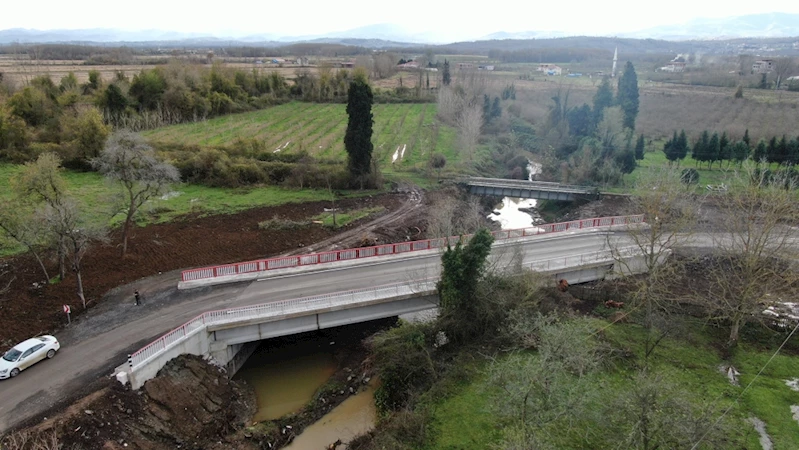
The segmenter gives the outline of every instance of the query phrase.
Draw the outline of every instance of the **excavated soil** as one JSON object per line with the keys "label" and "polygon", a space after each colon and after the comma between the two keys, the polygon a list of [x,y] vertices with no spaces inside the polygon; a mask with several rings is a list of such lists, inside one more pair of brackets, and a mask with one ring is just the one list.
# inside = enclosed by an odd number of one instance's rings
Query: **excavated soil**
{"label": "excavated soil", "polygon": [[[275,217],[295,221],[307,221],[331,206],[329,202],[314,202],[253,209],[235,214],[200,217],[187,217],[171,222],[134,229],[130,238],[128,256],[120,258],[119,233],[113,233],[109,244],[92,246],[83,259],[82,275],[88,309],[96,306],[111,289],[140,279],[184,268],[229,263],[267,257],[303,249],[313,243],[325,241],[339,234],[358,229],[361,224],[374,222],[375,226],[357,233],[350,233],[349,240],[338,245],[358,247],[362,240],[366,244],[403,242],[418,229],[419,214],[410,214],[410,219],[393,213],[403,209],[411,210],[420,203],[419,193],[396,192],[363,198],[337,200],[336,207],[342,209],[384,206],[384,215],[397,221],[409,220],[410,224],[386,223],[380,218],[371,217],[336,230],[315,224],[297,229],[264,231],[259,229],[258,223]],[[4,285],[13,277],[9,290],[0,296],[0,352],[30,336],[53,332],[67,324],[67,318],[61,308],[65,303],[71,306],[73,320],[84,311],[76,292],[76,277],[70,272],[61,283],[47,285],[38,263],[28,254],[0,261],[10,272],[0,284]],[[179,272],[158,278],[165,284],[176,285]],[[56,271],[55,261],[47,260],[47,266],[51,277]]]}

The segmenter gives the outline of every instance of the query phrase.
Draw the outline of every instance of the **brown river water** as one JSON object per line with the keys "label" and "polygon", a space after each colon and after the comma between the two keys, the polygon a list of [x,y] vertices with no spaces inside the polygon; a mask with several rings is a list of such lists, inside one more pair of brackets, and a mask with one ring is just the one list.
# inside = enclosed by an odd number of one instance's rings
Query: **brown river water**
{"label": "brown river water", "polygon": [[[299,410],[311,400],[315,392],[335,373],[337,366],[334,354],[337,345],[351,345],[333,333],[324,335],[300,334],[295,341],[284,338],[264,341],[234,377],[247,381],[256,391],[258,409],[252,421],[263,421],[275,419]],[[319,420],[305,429],[286,449],[303,449],[324,448],[339,439],[345,444],[354,437],[373,429],[376,419],[376,409],[374,405],[373,395],[376,384],[374,378],[366,389],[350,397]]]}

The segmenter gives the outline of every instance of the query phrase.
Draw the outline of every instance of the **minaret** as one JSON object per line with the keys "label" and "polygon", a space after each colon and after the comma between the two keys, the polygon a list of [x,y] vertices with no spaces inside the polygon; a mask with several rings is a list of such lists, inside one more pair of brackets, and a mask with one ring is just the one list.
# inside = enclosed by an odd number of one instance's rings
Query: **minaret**
{"label": "minaret", "polygon": [[616,74],[617,64],[618,51],[618,47],[616,47],[614,51],[613,63],[612,67],[611,76],[613,78],[615,78]]}

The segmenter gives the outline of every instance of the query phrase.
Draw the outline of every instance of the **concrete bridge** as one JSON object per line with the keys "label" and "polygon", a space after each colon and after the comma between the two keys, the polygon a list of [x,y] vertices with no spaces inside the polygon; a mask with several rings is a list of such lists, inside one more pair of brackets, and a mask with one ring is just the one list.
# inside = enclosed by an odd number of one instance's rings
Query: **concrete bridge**
{"label": "concrete bridge", "polygon": [[551,200],[568,201],[596,198],[600,195],[599,189],[591,186],[580,186],[538,181],[515,180],[472,177],[461,182],[468,187],[470,193],[478,195],[490,195],[502,197],[508,197]]}
{"label": "concrete bridge", "polygon": [[[210,357],[217,363],[225,366],[231,376],[240,368],[261,340],[276,337],[380,319],[438,307],[438,299],[435,286],[439,276],[424,278],[420,277],[413,280],[381,286],[272,302],[236,308],[205,312],[163,336],[131,355],[126,363],[116,369],[116,378],[122,382],[130,382],[133,389],[137,389],[154,376],[171,359],[182,354],[192,354]],[[555,279],[565,279],[572,284],[596,280],[622,273],[639,273],[644,267],[643,258],[638,247],[617,248],[615,257],[605,246],[606,233],[589,230],[576,235],[561,234],[538,239],[534,247],[554,247],[563,250],[567,241],[581,241],[573,249],[601,248],[591,252],[573,253],[548,259],[538,258],[526,259],[511,251],[513,247],[519,247],[519,242],[506,242],[492,248],[491,263],[496,267],[511,268],[526,267],[532,270],[550,275]],[[434,248],[414,257],[439,259],[439,251]]]}

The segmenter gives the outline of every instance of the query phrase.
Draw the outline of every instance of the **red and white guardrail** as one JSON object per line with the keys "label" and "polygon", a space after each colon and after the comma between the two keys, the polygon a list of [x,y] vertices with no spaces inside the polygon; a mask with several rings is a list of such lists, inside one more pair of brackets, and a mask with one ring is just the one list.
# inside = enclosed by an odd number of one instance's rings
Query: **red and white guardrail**
{"label": "red and white guardrail", "polygon": [[[450,237],[406,242],[401,243],[349,249],[294,256],[280,257],[200,268],[184,270],[182,274],[182,282],[201,280],[278,269],[313,265],[333,262],[359,259],[433,249],[446,246],[447,242],[456,242],[461,237]],[[554,233],[572,230],[597,228],[609,226],[631,224],[644,222],[644,215],[629,215],[587,219],[549,224],[545,224],[519,229],[495,231],[491,233],[496,240],[500,240]],[[468,239],[469,235],[463,238]]]}

